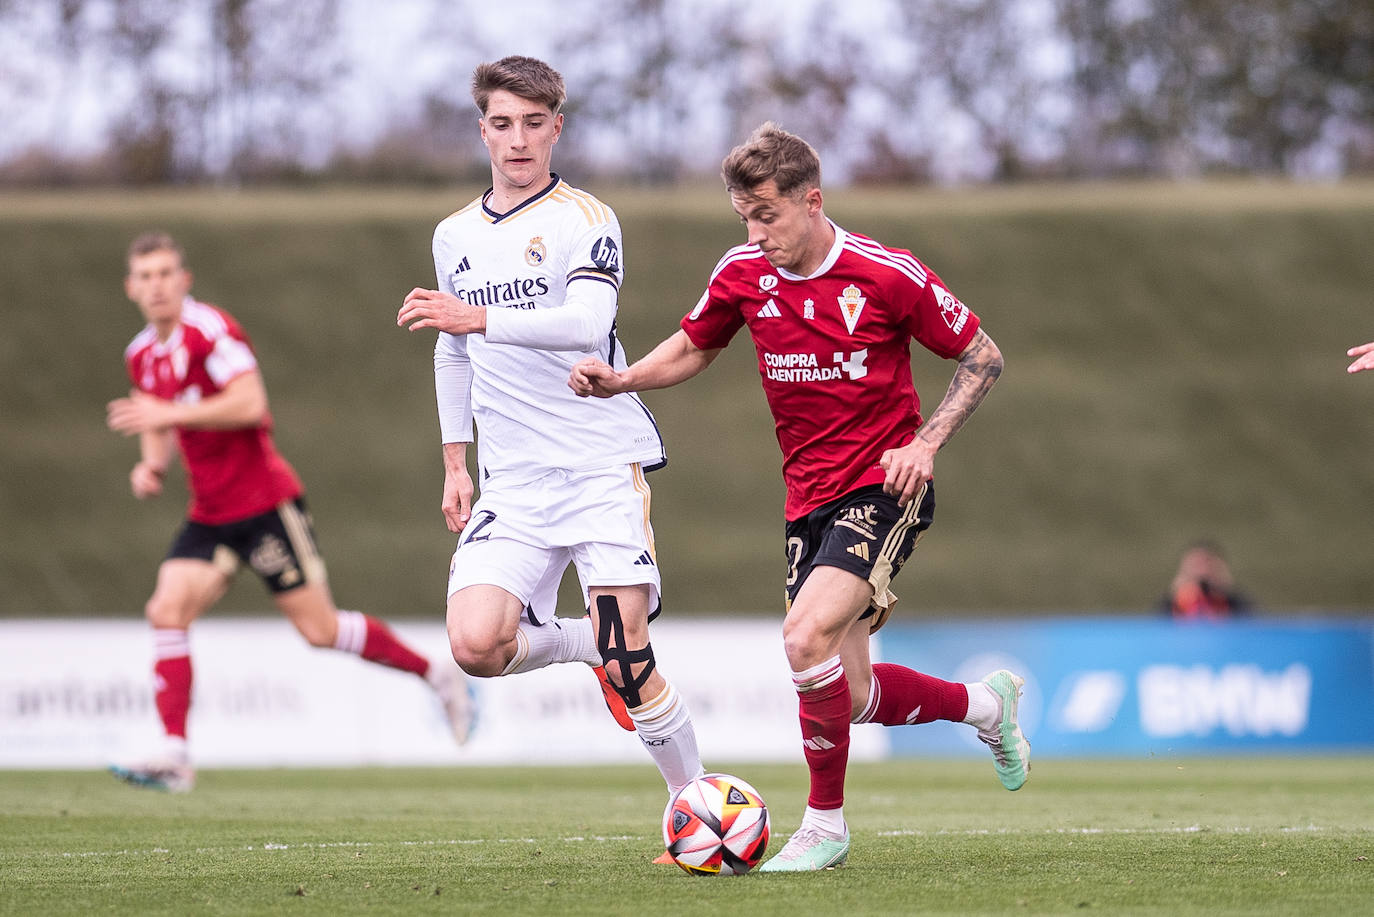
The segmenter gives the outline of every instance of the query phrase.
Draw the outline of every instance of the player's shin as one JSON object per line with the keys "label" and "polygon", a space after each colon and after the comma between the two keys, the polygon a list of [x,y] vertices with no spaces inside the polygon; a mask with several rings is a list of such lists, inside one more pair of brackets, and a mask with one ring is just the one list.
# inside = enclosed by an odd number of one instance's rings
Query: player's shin
{"label": "player's shin", "polygon": [[809,807],[820,810],[840,809],[844,800],[844,785],[849,745],[849,733],[852,708],[847,680],[840,657],[836,655],[808,669],[793,673],[793,681],[799,696],[799,711],[805,756],[810,774]]}
{"label": "player's shin", "polygon": [[868,702],[864,710],[854,717],[854,723],[876,723],[889,726],[921,724],[939,720],[962,722],[972,710],[970,703],[973,696],[965,685],[936,678],[903,666],[887,663],[877,663],[872,666],[872,678]]}
{"label": "player's shin", "polygon": [[664,688],[656,697],[629,709],[629,715],[642,742],[654,760],[668,787],[670,795],[677,793],[683,786],[704,773],[700,758],[692,719],[686,703],[673,685],[665,682]]}
{"label": "player's shin", "polygon": [[339,610],[337,614],[337,631],[334,645],[335,649],[355,654],[368,661],[424,676],[429,670],[429,660],[414,651],[404,643],[381,621],[360,612]]}
{"label": "player's shin", "polygon": [[557,663],[581,662],[591,665],[601,664],[590,618],[555,618],[542,625],[536,625],[526,621],[520,622],[516,635],[517,651],[500,675],[507,675],[532,671]]}
{"label": "player's shin", "polygon": [[154,675],[155,687],[155,704],[168,740],[169,752],[180,758],[185,759],[186,726],[191,699],[192,675],[188,634],[184,629],[155,628],[153,632],[155,655]]}

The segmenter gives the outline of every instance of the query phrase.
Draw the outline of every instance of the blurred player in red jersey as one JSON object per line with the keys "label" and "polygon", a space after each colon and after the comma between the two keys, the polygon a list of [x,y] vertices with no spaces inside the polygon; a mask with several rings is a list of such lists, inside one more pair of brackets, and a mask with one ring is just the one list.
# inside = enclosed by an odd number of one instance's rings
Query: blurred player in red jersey
{"label": "blurred player in red jersey", "polygon": [[[1008,790],[1020,789],[1028,774],[1029,747],[1016,720],[1022,678],[1002,669],[970,685],[937,679],[902,666],[870,662],[869,635],[883,625],[897,600],[889,586],[933,518],[933,459],[982,401],[1002,371],[1002,356],[973,313],[912,255],[842,229],[823,214],[819,157],[804,140],[767,123],[727,156],[721,169],[732,204],[747,230],[748,242],[724,254],[705,292],[674,335],[622,372],[596,360],[581,361],[568,382],[579,395],[602,397],[675,385],[705,370],[743,325],[749,327],[784,460],[788,608],[783,627],[784,646],[799,697],[801,732],[812,785],[802,824],[781,852],[760,867],[765,871],[813,871],[844,863],[850,847],[842,808],[851,721],[905,726],[940,719],[972,724],[993,752],[998,777]],[[924,423],[910,369],[911,339],[942,358],[958,360],[950,388]]]}
{"label": "blurred player in red jersey", "polygon": [[180,449],[192,493],[186,520],[159,568],[155,589],[145,608],[155,645],[155,700],[167,737],[164,753],[139,765],[111,767],[116,775],[130,783],[173,791],[188,791],[195,781],[185,741],[192,680],[188,635],[190,624],[221,597],[241,562],[247,562],[264,581],[278,607],[310,644],[355,653],[364,659],[424,677],[439,695],[459,743],[465,742],[473,718],[468,688],[456,666],[434,664],[405,645],[380,621],[356,611],[339,611],[332,599],[298,476],[274,447],[266,392],[248,336],[227,312],[189,297],[193,275],[184,267],[181,247],[164,232],[138,236],[129,249],[125,290],[148,323],[124,352],[133,391],[107,405],[109,428],[140,440],[140,458],[129,475],[133,495],[141,500],[159,495],[176,447]]}

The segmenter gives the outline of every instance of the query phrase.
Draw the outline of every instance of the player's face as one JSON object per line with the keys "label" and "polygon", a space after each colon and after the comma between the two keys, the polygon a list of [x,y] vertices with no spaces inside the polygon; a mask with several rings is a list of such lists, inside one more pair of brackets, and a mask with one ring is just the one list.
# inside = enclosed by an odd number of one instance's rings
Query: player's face
{"label": "player's face", "polygon": [[137,304],[146,321],[155,324],[173,323],[179,318],[182,304],[191,287],[191,273],[185,269],[177,252],[169,250],[157,250],[131,258],[125,284],[127,296]]}
{"label": "player's face", "polygon": [[554,115],[546,106],[498,89],[489,96],[487,111],[480,121],[482,138],[488,148],[492,166],[493,184],[498,191],[509,193],[538,190],[549,180],[553,147],[561,133],[563,114]]}
{"label": "player's face", "polygon": [[825,221],[817,221],[821,208],[821,191],[814,187],[802,194],[780,194],[775,182],[771,179],[750,190],[731,192],[732,206],[746,227],[749,243],[759,246],[766,258],[774,267],[805,275],[819,265],[829,244],[817,234]]}

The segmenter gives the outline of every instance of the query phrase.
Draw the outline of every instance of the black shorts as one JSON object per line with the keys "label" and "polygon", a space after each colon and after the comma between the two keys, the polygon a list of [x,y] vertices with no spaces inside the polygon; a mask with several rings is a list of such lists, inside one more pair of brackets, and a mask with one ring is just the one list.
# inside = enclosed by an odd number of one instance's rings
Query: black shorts
{"label": "black shorts", "polygon": [[312,522],[303,497],[280,504],[272,510],[240,521],[217,525],[187,521],[175,538],[165,559],[197,559],[212,563],[230,578],[236,573],[241,563],[246,562],[258,575],[272,593],[282,593],[312,582],[323,582],[326,576],[324,564],[316,546]]}
{"label": "black shorts", "polygon": [[871,619],[871,630],[876,631],[885,622],[896,602],[896,597],[890,590],[891,582],[912,554],[922,534],[932,524],[934,508],[933,483],[929,483],[904,507],[899,507],[896,497],[884,493],[881,485],[873,485],[855,490],[786,525],[788,568],[786,591],[789,609],[814,566],[831,566],[840,568],[868,581],[874,588],[874,599],[860,619]]}

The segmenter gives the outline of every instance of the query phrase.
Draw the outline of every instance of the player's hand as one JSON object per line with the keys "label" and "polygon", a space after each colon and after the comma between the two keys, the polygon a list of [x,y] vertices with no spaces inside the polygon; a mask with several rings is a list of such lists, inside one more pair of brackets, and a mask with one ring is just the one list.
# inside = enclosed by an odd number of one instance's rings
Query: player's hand
{"label": "player's hand", "polygon": [[1347,373],[1355,373],[1366,370],[1374,370],[1374,341],[1356,347],[1350,348],[1347,352],[1347,356],[1360,358],[1348,365]]}
{"label": "player's hand", "polygon": [[409,326],[410,331],[431,328],[454,334],[465,334],[486,331],[486,308],[468,304],[451,294],[445,292],[415,288],[405,298],[397,316],[397,326]]}
{"label": "player's hand", "polygon": [[589,397],[608,398],[627,390],[620,373],[604,362],[595,358],[585,358],[573,366],[568,383],[572,391],[580,397]]}
{"label": "player's hand", "polygon": [[164,430],[175,426],[175,403],[135,390],[126,398],[115,399],[107,404],[107,424],[110,429],[128,436]]}
{"label": "player's hand", "polygon": [[133,495],[140,500],[158,496],[162,493],[165,470],[158,468],[146,461],[140,461],[133,468],[130,474],[130,482]]}
{"label": "player's hand", "polygon": [[441,509],[448,529],[455,534],[460,532],[466,527],[471,515],[471,505],[474,487],[470,474],[464,466],[455,470],[446,471]]}
{"label": "player's hand", "polygon": [[885,493],[896,496],[900,507],[911,501],[924,483],[930,481],[933,476],[934,450],[918,439],[906,446],[885,451],[879,463],[886,473],[883,489]]}

